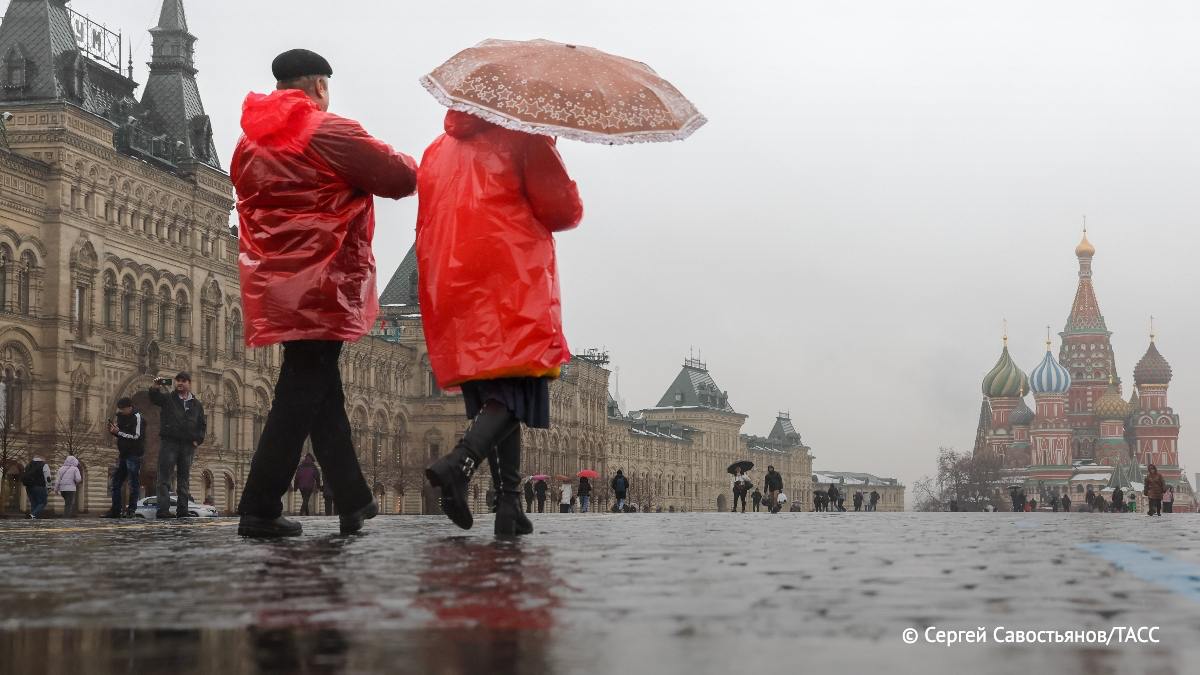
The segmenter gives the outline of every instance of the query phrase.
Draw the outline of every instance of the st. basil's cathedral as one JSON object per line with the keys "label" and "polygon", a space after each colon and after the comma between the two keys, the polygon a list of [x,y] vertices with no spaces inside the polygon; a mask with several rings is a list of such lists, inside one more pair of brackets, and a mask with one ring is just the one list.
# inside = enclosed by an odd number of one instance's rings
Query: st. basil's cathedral
{"label": "st. basil's cathedral", "polygon": [[[1178,457],[1179,417],[1168,403],[1168,387],[1173,375],[1169,364],[1156,347],[1152,330],[1148,347],[1133,371],[1135,387],[1128,400],[1124,399],[1108,331],[1094,292],[1092,263],[1096,250],[1085,233],[1075,252],[1079,263],[1078,286],[1056,360],[1047,335],[1046,354],[1027,376],[1011,358],[1005,336],[1002,354],[982,382],[983,399],[974,453],[990,453],[1002,459],[1007,484],[1023,485],[1027,495],[1047,504],[1051,497],[1069,494],[1074,505],[1082,504],[1088,490],[1108,496],[1117,486],[1144,506],[1141,483],[1148,464],[1154,464],[1175,491],[1175,511],[1194,511],[1194,493],[1180,469]],[[1027,406],[1026,394],[1033,394],[1034,408]]]}

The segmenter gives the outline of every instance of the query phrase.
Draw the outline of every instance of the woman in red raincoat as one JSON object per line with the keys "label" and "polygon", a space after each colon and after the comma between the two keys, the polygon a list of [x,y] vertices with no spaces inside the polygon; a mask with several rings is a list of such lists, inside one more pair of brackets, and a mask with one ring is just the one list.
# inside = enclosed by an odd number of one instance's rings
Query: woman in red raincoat
{"label": "woman in red raincoat", "polygon": [[553,233],[576,227],[583,215],[576,184],[569,178],[552,138],[505,129],[470,114],[451,110],[445,118],[445,132],[425,151],[418,179],[417,250],[420,306],[432,369],[442,387],[461,387],[472,424],[454,450],[425,471],[432,485],[441,489],[444,512],[460,527],[471,528],[472,518],[467,502],[467,485],[476,467],[485,457],[499,466],[500,493],[494,530],[499,535],[525,534],[533,531],[520,506],[520,423],[536,428],[549,428],[549,383],[571,356],[562,330],[560,298]]}

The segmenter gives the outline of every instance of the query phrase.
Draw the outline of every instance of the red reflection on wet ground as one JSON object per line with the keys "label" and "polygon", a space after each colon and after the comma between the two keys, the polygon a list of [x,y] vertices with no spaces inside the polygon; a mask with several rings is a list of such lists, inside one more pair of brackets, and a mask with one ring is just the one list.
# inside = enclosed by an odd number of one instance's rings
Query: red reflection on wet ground
{"label": "red reflection on wet ground", "polygon": [[429,623],[431,628],[471,627],[494,630],[546,631],[554,626],[555,612],[562,603],[554,591],[563,587],[563,582],[554,575],[546,549],[527,545],[519,540],[507,541],[475,542],[463,539],[453,539],[435,543],[425,550],[424,568],[419,575],[420,586],[414,606],[431,612],[436,618]]}

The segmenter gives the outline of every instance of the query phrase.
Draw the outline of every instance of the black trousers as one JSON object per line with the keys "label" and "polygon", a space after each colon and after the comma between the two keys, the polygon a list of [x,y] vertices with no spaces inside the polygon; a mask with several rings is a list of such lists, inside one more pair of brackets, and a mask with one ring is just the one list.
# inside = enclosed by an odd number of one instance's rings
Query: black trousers
{"label": "black trousers", "polygon": [[1162,515],[1162,499],[1154,499],[1152,498],[1147,501],[1149,501],[1149,515]]}
{"label": "black trousers", "polygon": [[285,341],[283,359],[271,409],[255,452],[238,511],[242,515],[276,518],[282,514],[282,499],[299,464],[304,440],[311,438],[313,451],[327,481],[331,487],[340,513],[349,513],[365,507],[373,498],[360,467],[354,450],[350,424],[346,414],[343,387],[338,365],[342,341]]}
{"label": "black trousers", "polygon": [[740,500],[742,508],[742,512],[744,512],[746,507],[746,493],[744,492],[734,491],[733,494],[734,498],[733,503],[733,507],[730,511],[736,511],[739,500]]}
{"label": "black trousers", "polygon": [[537,511],[539,513],[543,513],[545,504],[546,498],[545,496],[538,496],[537,499],[538,508]]}

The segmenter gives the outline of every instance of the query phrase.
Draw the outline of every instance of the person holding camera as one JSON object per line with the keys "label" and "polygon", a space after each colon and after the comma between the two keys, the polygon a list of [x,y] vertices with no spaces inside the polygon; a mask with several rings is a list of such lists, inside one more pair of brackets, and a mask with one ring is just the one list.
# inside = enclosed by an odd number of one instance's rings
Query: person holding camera
{"label": "person holding camera", "polygon": [[174,517],[183,518],[188,516],[190,473],[196,450],[206,437],[207,423],[202,404],[191,392],[191,378],[189,373],[181,371],[174,378],[172,391],[172,379],[160,377],[149,390],[149,397],[154,404],[160,407],[160,446],[158,464],[157,518],[173,518],[170,510],[170,484],[172,473],[176,476],[177,507]]}

